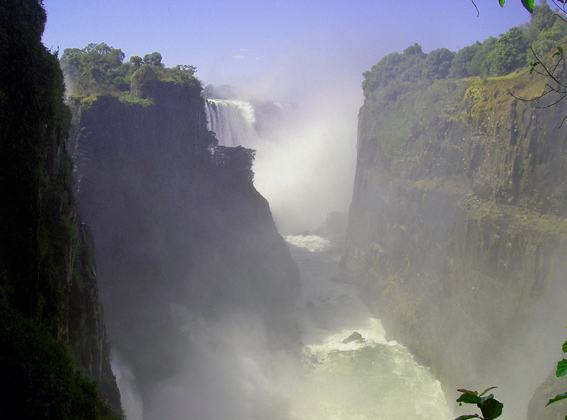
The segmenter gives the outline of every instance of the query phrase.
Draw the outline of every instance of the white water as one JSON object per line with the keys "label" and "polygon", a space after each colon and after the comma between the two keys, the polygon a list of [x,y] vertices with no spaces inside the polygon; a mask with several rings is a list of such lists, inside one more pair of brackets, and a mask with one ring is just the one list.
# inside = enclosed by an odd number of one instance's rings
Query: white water
{"label": "white water", "polygon": [[254,125],[256,121],[254,109],[250,103],[243,101],[232,100],[208,99],[205,108],[208,124],[208,130],[216,133],[220,145],[227,146],[234,146],[241,145],[247,147],[251,147],[255,144],[257,137]]}
{"label": "white water", "polygon": [[[301,420],[399,420],[415,419],[446,420],[453,418],[438,381],[432,375],[429,370],[416,363],[409,351],[395,341],[388,341],[380,321],[372,317],[358,297],[354,287],[341,281],[338,266],[339,255],[331,251],[328,242],[321,237],[311,236],[290,236],[286,238],[294,257],[300,268],[302,279],[302,294],[295,308],[296,319],[302,326],[304,346],[302,352],[305,371],[304,380],[292,397],[292,417]],[[355,331],[361,334],[365,341],[343,342]]]}

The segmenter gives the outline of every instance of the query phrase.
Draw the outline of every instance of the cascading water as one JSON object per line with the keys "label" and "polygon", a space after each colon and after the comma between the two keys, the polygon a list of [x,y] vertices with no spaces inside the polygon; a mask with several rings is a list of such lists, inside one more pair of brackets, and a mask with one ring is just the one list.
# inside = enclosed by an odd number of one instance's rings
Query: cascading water
{"label": "cascading water", "polygon": [[224,146],[234,146],[241,145],[249,148],[253,143],[257,136],[254,125],[256,121],[254,109],[250,103],[244,101],[212,99],[207,99],[205,108],[208,124],[208,130],[215,132],[220,144]]}

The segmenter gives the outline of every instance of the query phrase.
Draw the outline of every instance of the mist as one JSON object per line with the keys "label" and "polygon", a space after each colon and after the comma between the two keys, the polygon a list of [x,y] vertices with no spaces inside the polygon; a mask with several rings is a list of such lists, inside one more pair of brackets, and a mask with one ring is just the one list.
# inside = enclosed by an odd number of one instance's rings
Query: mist
{"label": "mist", "polygon": [[356,159],[356,143],[358,111],[364,101],[361,90],[361,74],[343,66],[331,57],[321,57],[302,48],[297,48],[289,53],[276,64],[253,80],[248,80],[236,89],[237,95],[227,99],[241,99],[252,103],[265,101],[276,102],[290,106],[292,110],[265,130],[256,133],[245,140],[242,145],[257,150],[253,168],[255,175],[254,184],[258,190],[268,201],[279,231],[283,235],[312,231],[323,223],[330,212],[336,211],[346,214],[352,196]]}
{"label": "mist", "polygon": [[347,212],[352,192],[355,165],[356,117],[352,111],[354,103],[350,102],[345,103],[334,98],[320,98],[320,103],[300,104],[298,121],[270,135],[255,146],[257,153],[254,167],[256,187],[269,201],[279,231],[283,234],[297,233],[317,228],[331,211]]}

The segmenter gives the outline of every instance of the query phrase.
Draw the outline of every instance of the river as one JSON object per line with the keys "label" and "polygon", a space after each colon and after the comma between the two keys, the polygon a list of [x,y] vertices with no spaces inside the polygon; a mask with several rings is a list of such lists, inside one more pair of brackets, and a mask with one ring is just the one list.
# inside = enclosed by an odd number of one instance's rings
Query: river
{"label": "river", "polygon": [[[291,415],[299,420],[384,420],[430,419],[441,420],[454,418],[442,392],[440,384],[428,369],[418,364],[407,349],[395,341],[386,339],[386,333],[379,320],[371,316],[359,298],[355,287],[343,281],[339,269],[340,254],[332,249],[329,241],[314,235],[285,237],[293,257],[300,269],[302,284],[302,294],[295,307],[294,315],[302,330],[304,377],[292,399]],[[358,340],[348,341],[353,333],[359,333]]]}

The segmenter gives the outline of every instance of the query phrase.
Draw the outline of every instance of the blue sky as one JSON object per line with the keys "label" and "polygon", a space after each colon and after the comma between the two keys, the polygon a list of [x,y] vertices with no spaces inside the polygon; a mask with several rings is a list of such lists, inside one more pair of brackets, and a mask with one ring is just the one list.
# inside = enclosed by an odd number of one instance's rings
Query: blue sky
{"label": "blue sky", "polygon": [[389,52],[402,50],[415,42],[421,43],[425,52],[441,47],[456,50],[492,35],[497,36],[511,27],[529,21],[529,14],[522,7],[519,0],[509,0],[503,10],[496,0],[476,0],[480,16],[470,0],[399,1],[395,0],[303,0],[224,1],[214,0],[44,0],[49,18],[42,41],[49,48],[85,47],[88,43],[104,42],[123,51],[126,57],[160,51],[165,65],[189,64],[197,66],[197,76],[206,83],[240,85],[254,83],[259,80],[266,86],[272,86],[276,95],[286,95],[285,90],[294,86],[300,90],[320,80],[324,83],[338,83],[343,77],[360,85],[362,74]]}

